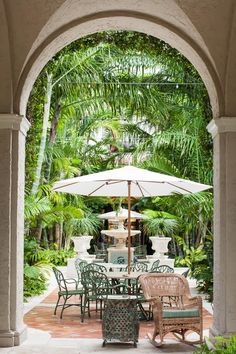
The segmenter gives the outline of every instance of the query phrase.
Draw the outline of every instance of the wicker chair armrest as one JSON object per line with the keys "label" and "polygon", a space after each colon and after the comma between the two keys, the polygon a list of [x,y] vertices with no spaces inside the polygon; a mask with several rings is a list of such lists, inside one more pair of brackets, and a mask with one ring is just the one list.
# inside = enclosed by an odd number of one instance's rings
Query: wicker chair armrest
{"label": "wicker chair armrest", "polygon": [[149,301],[151,305],[159,305],[157,306],[162,307],[163,303],[162,305],[162,302],[159,297],[151,297],[149,298],[145,298],[145,299],[148,303]]}
{"label": "wicker chair armrest", "polygon": [[191,306],[195,305],[198,306],[202,306],[202,297],[200,296],[196,296],[192,297],[190,296],[186,296],[185,304],[186,306],[190,305]]}

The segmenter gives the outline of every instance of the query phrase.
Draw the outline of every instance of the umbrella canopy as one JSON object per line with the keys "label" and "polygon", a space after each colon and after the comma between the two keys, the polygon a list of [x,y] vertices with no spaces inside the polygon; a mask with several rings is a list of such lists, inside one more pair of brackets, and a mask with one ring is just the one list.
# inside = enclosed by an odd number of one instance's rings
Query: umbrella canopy
{"label": "umbrella canopy", "polygon": [[[102,214],[99,214],[98,217],[102,219],[116,219],[116,218],[125,220],[126,219],[128,218],[128,209],[122,208],[118,211],[113,211]],[[136,219],[140,219],[147,218],[147,216],[134,211],[130,211],[130,214],[131,218]]]}
{"label": "umbrella canopy", "polygon": [[211,188],[211,186],[198,183],[172,176],[162,174],[130,166],[127,166],[120,168],[82,176],[57,182],[53,186],[54,191],[91,196],[105,196],[128,197],[128,273],[130,273],[130,269],[131,253],[130,249],[131,245],[131,197],[140,197],[165,196],[178,193],[179,194],[188,194],[202,191]]}
{"label": "umbrella canopy", "polygon": [[127,187],[127,182],[130,181],[131,193],[131,197],[140,197],[163,196],[170,195],[175,193],[184,194],[199,192],[212,187],[210,186],[187,180],[142,169],[131,166],[124,166],[126,167],[101,172],[59,181],[54,184],[53,189],[54,191],[91,196],[107,196],[126,197],[128,196]]}

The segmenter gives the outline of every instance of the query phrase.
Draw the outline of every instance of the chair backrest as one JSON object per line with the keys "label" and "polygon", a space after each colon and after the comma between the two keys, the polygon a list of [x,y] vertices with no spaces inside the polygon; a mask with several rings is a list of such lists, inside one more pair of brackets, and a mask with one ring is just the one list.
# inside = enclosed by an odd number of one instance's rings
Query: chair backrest
{"label": "chair backrest", "polygon": [[169,273],[150,273],[148,274],[144,274],[139,277],[139,279],[145,298],[150,300],[150,299],[158,297],[162,298],[165,297],[180,297],[183,302],[185,296],[190,296],[189,284],[185,277],[181,275],[174,273],[175,274]]}
{"label": "chair backrest", "polygon": [[66,291],[68,290],[66,282],[63,274],[60,270],[55,267],[52,267],[53,271],[57,281],[58,286],[60,291]]}
{"label": "chair backrest", "polygon": [[174,269],[171,267],[167,265],[163,265],[155,267],[155,269],[151,269],[150,273],[151,272],[164,273],[174,273]]}
{"label": "chair backrest", "polygon": [[154,261],[151,268],[151,271],[155,271],[158,266],[159,266],[160,262],[159,258],[158,260]]}
{"label": "chair backrest", "polygon": [[138,245],[140,246],[136,246],[134,250],[134,255],[139,256],[146,256],[147,252],[146,247],[146,245]]}
{"label": "chair backrest", "polygon": [[125,258],[122,256],[118,256],[116,260],[115,264],[125,264]]}
{"label": "chair backrest", "polygon": [[81,281],[83,286],[85,290],[85,292],[90,293],[97,296],[98,298],[103,299],[107,298],[108,294],[110,293],[109,290],[109,281],[105,273],[99,272],[95,270],[91,269],[87,270],[84,270],[81,274]]}
{"label": "chair backrest", "polygon": [[78,257],[75,261],[75,266],[77,273],[78,278],[78,282],[81,282],[81,273],[86,265],[88,264],[88,262],[79,258]]}
{"label": "chair backrest", "polygon": [[88,262],[84,260],[82,260],[78,258],[78,259],[75,260],[75,267],[77,271],[78,272],[79,272],[83,271],[84,267],[88,264]]}
{"label": "chair backrest", "polygon": [[190,269],[188,269],[181,274],[183,275],[186,279],[190,271]]}
{"label": "chair backrest", "polygon": [[103,272],[103,273],[107,271],[107,268],[105,266],[98,264],[94,263],[90,263],[88,264],[83,268],[83,272],[87,271],[92,270],[99,272]]}
{"label": "chair backrest", "polygon": [[[136,270],[136,272],[140,271],[142,272],[146,272],[148,271],[148,267],[147,263],[143,262],[134,262],[136,263],[132,263],[130,269],[135,272]],[[128,270],[128,266],[127,265],[126,270]]]}

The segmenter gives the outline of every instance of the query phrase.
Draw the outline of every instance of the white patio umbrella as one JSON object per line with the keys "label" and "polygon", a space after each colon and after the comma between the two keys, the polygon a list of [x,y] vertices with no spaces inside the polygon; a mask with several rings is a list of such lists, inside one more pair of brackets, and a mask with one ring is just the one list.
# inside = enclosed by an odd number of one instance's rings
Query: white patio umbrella
{"label": "white patio umbrella", "polygon": [[128,273],[130,273],[131,249],[130,251],[131,243],[131,196],[136,198],[140,197],[163,196],[174,194],[187,194],[199,192],[211,188],[211,186],[198,183],[172,176],[170,176],[130,166],[126,166],[121,168],[110,170],[59,181],[54,184],[53,189],[54,191],[91,196],[103,196],[124,197],[128,197]]}

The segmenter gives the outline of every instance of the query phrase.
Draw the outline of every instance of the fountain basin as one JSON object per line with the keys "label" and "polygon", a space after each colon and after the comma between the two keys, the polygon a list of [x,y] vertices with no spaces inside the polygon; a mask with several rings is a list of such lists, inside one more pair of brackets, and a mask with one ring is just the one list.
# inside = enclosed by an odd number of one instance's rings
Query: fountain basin
{"label": "fountain basin", "polygon": [[[114,229],[110,230],[102,230],[101,233],[111,237],[113,237],[117,240],[116,247],[117,248],[122,249],[126,248],[126,240],[128,236],[128,230],[124,229]],[[142,231],[138,230],[131,230],[130,234],[133,236],[138,234]]]}

